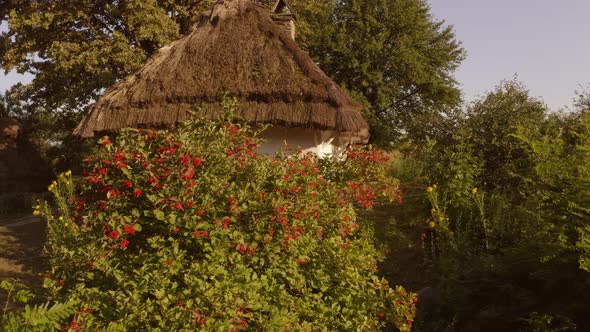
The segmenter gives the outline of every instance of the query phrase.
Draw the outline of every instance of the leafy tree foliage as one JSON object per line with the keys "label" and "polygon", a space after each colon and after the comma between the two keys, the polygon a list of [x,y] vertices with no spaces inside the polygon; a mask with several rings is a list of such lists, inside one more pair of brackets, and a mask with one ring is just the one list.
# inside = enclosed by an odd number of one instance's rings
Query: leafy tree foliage
{"label": "leafy tree foliage", "polygon": [[467,111],[467,121],[465,125],[471,134],[470,141],[479,158],[484,162],[483,168],[484,172],[480,180],[487,187],[517,188],[522,184],[523,176],[527,176],[527,168],[532,166],[532,153],[521,141],[512,136],[521,128],[531,132],[538,132],[543,122],[548,110],[543,102],[530,96],[528,91],[522,84],[515,80],[511,80],[502,83],[480,100],[473,103]]}
{"label": "leafy tree foliage", "polygon": [[420,139],[437,134],[432,127],[443,120],[442,115],[460,103],[460,95],[452,74],[464,57],[464,53],[451,28],[442,21],[437,21],[431,16],[426,0],[410,0],[388,1],[384,0],[342,1],[320,1],[321,8],[310,7],[307,1],[293,0],[293,4],[304,18],[301,28],[300,42],[320,64],[329,75],[367,103],[375,142],[386,144],[399,137],[401,132],[408,132],[413,138]]}
{"label": "leafy tree foliage", "polygon": [[587,203],[590,199],[590,114],[584,112],[565,116],[576,119],[573,123],[565,122],[569,127],[562,126],[561,131],[548,134],[543,136],[539,139],[525,135],[519,136],[522,140],[528,143],[535,154],[535,171],[536,179],[534,188],[539,191],[539,207],[543,208],[545,219],[562,228],[564,244],[579,251],[581,268],[590,271],[590,211]]}
{"label": "leafy tree foliage", "polygon": [[173,40],[188,29],[187,18],[197,13],[205,5],[204,1],[115,1],[35,1],[24,0],[10,2],[2,7],[1,18],[8,19],[9,30],[1,35],[0,52],[1,66],[7,71],[13,69],[34,74],[34,80],[23,92],[23,98],[52,111],[62,108],[79,109],[94,99],[105,88],[137,68],[145,58],[159,47]]}
{"label": "leafy tree foliage", "polygon": [[0,117],[11,117],[12,113],[12,106],[9,98],[4,94],[0,93]]}
{"label": "leafy tree foliage", "polygon": [[575,104],[579,111],[586,111],[590,110],[590,83],[584,90],[576,91],[576,95]]}
{"label": "leafy tree foliage", "polygon": [[9,115],[19,120],[28,136],[38,143],[40,149],[56,169],[77,168],[73,161],[79,157],[84,145],[71,135],[72,130],[81,117],[81,112],[109,86],[138,68],[146,58],[158,48],[187,32],[193,21],[210,2],[197,0],[158,1],[154,0],[108,1],[56,1],[11,0],[0,3],[0,19],[8,22],[8,31],[0,34],[0,66],[6,71],[14,69],[20,72],[27,72],[36,75],[31,84],[14,86],[7,95],[12,110]]}

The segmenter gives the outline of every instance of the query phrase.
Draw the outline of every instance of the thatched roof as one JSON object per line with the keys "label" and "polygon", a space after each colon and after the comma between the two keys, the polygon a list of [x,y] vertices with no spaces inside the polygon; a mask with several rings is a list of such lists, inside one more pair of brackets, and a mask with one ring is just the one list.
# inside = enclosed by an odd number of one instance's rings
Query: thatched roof
{"label": "thatched roof", "polygon": [[211,10],[210,15],[203,16],[193,31],[181,39],[161,49],[136,73],[129,76],[106,91],[75,130],[75,134],[87,137],[102,131],[114,131],[122,128],[141,126],[164,126],[173,127],[180,121],[186,119],[195,105],[200,106],[206,117],[215,119],[220,110],[220,102],[226,92],[240,99],[238,114],[254,124],[269,123],[292,127],[314,128],[346,132],[365,141],[368,137],[368,125],[361,115],[361,105],[353,99],[324,73],[302,49],[273,21],[267,8],[246,0],[220,0]]}

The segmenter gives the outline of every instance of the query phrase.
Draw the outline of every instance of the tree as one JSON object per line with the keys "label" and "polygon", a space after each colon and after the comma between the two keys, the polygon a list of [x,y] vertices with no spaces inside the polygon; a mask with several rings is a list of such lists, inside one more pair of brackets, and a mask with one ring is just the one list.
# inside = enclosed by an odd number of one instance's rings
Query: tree
{"label": "tree", "polygon": [[22,97],[53,112],[60,109],[78,110],[94,100],[102,90],[134,70],[152,53],[159,47],[175,39],[189,28],[187,19],[203,7],[205,1],[141,1],[137,0],[125,1],[42,1],[23,0],[11,2],[2,8],[1,17],[8,20],[9,30],[1,34],[0,49],[1,66],[7,71],[14,69],[34,74],[35,78],[22,92]]}
{"label": "tree", "polygon": [[10,117],[12,109],[12,106],[8,97],[4,94],[0,93],[0,118],[6,117]]}
{"label": "tree", "polygon": [[469,107],[467,120],[465,124],[470,132],[473,149],[484,164],[483,167],[484,171],[480,180],[489,187],[512,189],[518,190],[518,187],[533,167],[532,153],[525,144],[513,136],[521,129],[531,133],[539,132],[547,114],[547,107],[541,100],[531,97],[525,86],[516,80],[502,82],[492,91]]}
{"label": "tree", "polygon": [[590,110],[590,84],[588,84],[588,86],[583,90],[576,91],[575,105],[578,110],[581,111],[586,111]]}
{"label": "tree", "polygon": [[385,145],[404,132],[419,140],[435,134],[431,124],[444,120],[441,115],[458,105],[460,101],[460,94],[452,74],[466,55],[454,35],[452,27],[445,25],[444,21],[437,21],[431,16],[426,0],[405,0],[391,1],[383,0],[321,1],[322,11],[306,6],[307,1],[293,1],[294,7],[305,16],[305,21],[301,26],[300,42],[319,63],[321,68],[337,81],[367,103],[374,141]]}
{"label": "tree", "polygon": [[82,116],[85,109],[108,87],[138,68],[146,58],[160,47],[186,33],[194,20],[210,1],[198,0],[140,0],[118,1],[67,0],[63,1],[3,0],[0,4],[0,20],[8,22],[8,31],[0,33],[0,65],[6,72],[15,69],[19,72],[27,72],[36,75],[29,85],[13,87],[9,94],[13,104],[19,105],[12,115],[18,118],[31,138],[39,143],[41,149],[56,169],[74,167],[72,163],[80,152],[80,142],[70,135],[72,130]]}

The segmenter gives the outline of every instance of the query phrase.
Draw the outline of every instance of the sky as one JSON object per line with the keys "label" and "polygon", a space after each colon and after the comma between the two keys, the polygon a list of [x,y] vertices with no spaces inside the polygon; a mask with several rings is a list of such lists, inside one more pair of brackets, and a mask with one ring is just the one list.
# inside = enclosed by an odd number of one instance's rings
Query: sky
{"label": "sky", "polygon": [[571,105],[576,91],[590,83],[590,0],[569,0],[565,1],[545,0],[429,0],[434,17],[454,27],[457,38],[467,52],[467,57],[455,75],[461,86],[466,100],[470,101],[491,90],[504,79],[511,79],[516,74],[529,90],[532,96],[541,97],[553,111]]}
{"label": "sky", "polygon": [[[455,74],[467,102],[471,101],[491,90],[503,80],[516,76],[529,89],[532,96],[542,98],[554,111],[571,105],[576,91],[590,83],[590,0],[570,0],[566,1],[544,0],[428,0],[434,17],[453,26],[457,38],[467,52],[467,57]],[[20,81],[29,82],[33,76],[23,76],[12,72],[7,75],[0,71],[0,92]],[[0,30],[5,29],[5,25],[0,25]]]}

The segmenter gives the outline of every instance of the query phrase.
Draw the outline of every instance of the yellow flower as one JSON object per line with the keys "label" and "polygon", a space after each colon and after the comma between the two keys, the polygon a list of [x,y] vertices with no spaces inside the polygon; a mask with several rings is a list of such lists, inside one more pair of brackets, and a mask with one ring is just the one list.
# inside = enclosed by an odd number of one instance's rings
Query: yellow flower
{"label": "yellow flower", "polygon": [[426,188],[426,191],[430,193],[431,192],[433,191],[433,187],[430,187],[430,186]]}
{"label": "yellow flower", "polygon": [[49,191],[53,191],[55,188],[57,184],[57,183],[58,182],[54,181],[49,185],[48,189]]}
{"label": "yellow flower", "polygon": [[66,227],[70,226],[68,225],[70,224],[66,222],[64,225]]}
{"label": "yellow flower", "polygon": [[61,221],[65,220],[64,219],[63,216],[60,216],[58,219]]}
{"label": "yellow flower", "polygon": [[478,190],[476,187],[472,189],[472,193],[475,194],[476,194]]}
{"label": "yellow flower", "polygon": [[431,221],[432,222],[428,222],[430,223],[428,224],[430,228],[434,228],[436,226],[435,222]]}
{"label": "yellow flower", "polygon": [[66,176],[70,176],[72,174],[71,170],[69,170],[65,172]]}
{"label": "yellow flower", "polygon": [[431,208],[431,213],[436,213],[437,210],[434,208],[432,210]]}
{"label": "yellow flower", "polygon": [[439,219],[439,221],[443,221],[446,219],[442,216],[440,216]]}
{"label": "yellow flower", "polygon": [[433,189],[436,189],[438,187],[436,186],[438,185],[434,184],[432,185]]}

